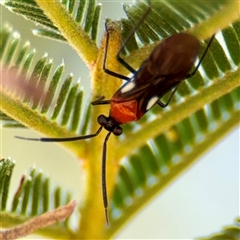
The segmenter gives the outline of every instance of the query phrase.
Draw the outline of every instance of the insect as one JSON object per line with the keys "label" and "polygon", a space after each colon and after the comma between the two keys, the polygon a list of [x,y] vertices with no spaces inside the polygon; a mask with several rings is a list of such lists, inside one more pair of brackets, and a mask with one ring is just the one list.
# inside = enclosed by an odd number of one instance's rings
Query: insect
{"label": "insect", "polygon": [[[195,74],[204,58],[214,38],[213,35],[194,70],[190,74],[189,72],[194,65],[200,48],[200,43],[197,38],[187,33],[177,33],[165,39],[159,44],[155,48],[150,55],[141,65],[137,71],[130,66],[120,55],[121,51],[151,10],[150,6],[141,19],[123,43],[117,54],[117,60],[128,70],[134,75],[130,78],[107,69],[106,64],[108,45],[110,34],[108,30],[107,24],[105,24],[106,30],[106,50],[104,55],[103,68],[106,74],[122,79],[126,81],[116,92],[110,100],[106,100],[102,99],[92,102],[92,105],[110,104],[110,111],[109,116],[100,115],[97,120],[100,126],[97,132],[89,135],[66,138],[39,138],[41,139],[32,138],[16,137],[21,139],[48,142],[57,142],[76,141],[96,137],[104,127],[108,132],[103,143],[102,162],[102,192],[106,221],[108,224],[108,204],[106,180],[106,161],[107,143],[109,138],[112,133],[117,136],[121,135],[123,131],[120,125],[139,120],[140,118],[156,104],[163,108],[168,105],[179,86],[182,81],[191,77]],[[165,104],[161,100],[162,97],[171,90],[173,90]]]}

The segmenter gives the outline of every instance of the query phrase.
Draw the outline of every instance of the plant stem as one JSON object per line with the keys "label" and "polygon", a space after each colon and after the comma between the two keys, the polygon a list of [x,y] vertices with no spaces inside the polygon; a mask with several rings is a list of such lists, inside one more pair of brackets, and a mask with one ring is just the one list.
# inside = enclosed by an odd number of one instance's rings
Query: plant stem
{"label": "plant stem", "polygon": [[[86,151],[86,160],[83,167],[86,178],[86,192],[84,193],[85,199],[81,211],[81,218],[78,236],[82,239],[100,239],[104,234],[106,223],[102,197],[102,190],[101,188],[102,182],[101,178],[102,174],[102,168],[101,164],[103,144],[106,135],[106,131],[104,129],[101,134],[95,138],[92,139],[88,145]],[[98,59],[92,73],[93,83],[93,96],[99,98],[103,96],[107,99],[109,99],[120,85],[122,81],[117,81],[108,75],[103,70],[103,63],[105,48],[106,32],[101,43]],[[107,187],[108,199],[110,199],[116,182],[116,178],[119,166],[119,157],[115,155],[116,142],[116,138],[113,134],[110,138],[107,144],[107,167],[106,171],[107,181]],[[112,22],[108,25],[109,27],[110,38],[109,40],[107,62],[107,67],[113,71],[118,72],[119,67],[119,63],[116,59],[116,55],[117,49],[119,49],[121,45],[121,31],[120,24],[116,22]],[[108,115],[109,106],[103,106],[94,106],[94,110],[92,113],[92,123],[91,132],[95,132],[100,127],[96,122],[97,117],[101,114],[105,114]],[[92,222],[94,219],[94,225]]]}
{"label": "plant stem", "polygon": [[35,0],[39,6],[59,30],[69,43],[77,52],[90,69],[95,62],[97,57],[98,51],[96,44],[92,41],[88,35],[74,20],[67,12],[59,1],[53,0],[41,1],[43,0]]}
{"label": "plant stem", "polygon": [[239,1],[229,1],[228,3],[224,5],[224,7],[210,18],[206,20],[200,24],[196,25],[190,32],[194,35],[201,40],[206,39],[212,36],[214,34],[212,33],[216,33],[221,29],[227,28],[226,27],[230,24],[235,21],[240,17],[240,13],[239,8],[240,10],[240,5]]}

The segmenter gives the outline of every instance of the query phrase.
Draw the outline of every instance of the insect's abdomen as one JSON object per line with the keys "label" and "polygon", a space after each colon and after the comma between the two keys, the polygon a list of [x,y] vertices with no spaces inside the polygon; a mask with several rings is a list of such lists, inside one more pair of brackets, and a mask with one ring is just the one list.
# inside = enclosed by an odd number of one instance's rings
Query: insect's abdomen
{"label": "insect's abdomen", "polygon": [[152,65],[148,67],[150,67],[153,75],[173,75],[177,74],[185,77],[192,67],[197,57],[199,51],[200,45],[199,40],[195,37],[189,34],[185,33],[178,33],[162,41],[153,51],[150,56],[148,61]]}

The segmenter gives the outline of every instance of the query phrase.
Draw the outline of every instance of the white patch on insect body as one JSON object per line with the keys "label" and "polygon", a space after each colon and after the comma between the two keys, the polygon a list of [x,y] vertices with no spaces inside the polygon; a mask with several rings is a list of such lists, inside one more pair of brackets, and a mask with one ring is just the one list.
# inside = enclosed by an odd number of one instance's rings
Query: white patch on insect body
{"label": "white patch on insect body", "polygon": [[146,107],[146,111],[147,111],[152,108],[155,103],[159,100],[159,97],[155,96],[153,96],[148,102],[148,103]]}
{"label": "white patch on insect body", "polygon": [[135,86],[135,82],[131,81],[129,82],[125,85],[123,87],[121,90],[121,93],[125,93],[131,91]]}

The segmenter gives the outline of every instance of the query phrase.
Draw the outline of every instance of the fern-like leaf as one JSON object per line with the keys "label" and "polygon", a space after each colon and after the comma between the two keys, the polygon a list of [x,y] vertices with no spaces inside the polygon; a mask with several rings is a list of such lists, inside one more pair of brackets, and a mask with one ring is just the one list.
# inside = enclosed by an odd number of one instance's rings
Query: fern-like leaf
{"label": "fern-like leaf", "polygon": [[202,238],[198,238],[198,240],[231,240],[236,240],[240,239],[240,220],[238,217],[235,221],[234,225],[224,227],[221,232],[210,235],[212,236]]}
{"label": "fern-like leaf", "polygon": [[[59,30],[45,14],[35,1],[31,0],[20,0],[22,1],[14,0],[7,0],[1,3],[11,11],[14,12],[26,18],[45,28],[40,29],[34,29],[33,33],[38,36],[41,36],[61,41],[66,41],[66,40]],[[88,33],[92,40],[96,42],[97,35],[98,25],[101,9],[101,5],[96,3],[96,0],[86,1],[75,1],[70,0],[66,1],[62,1],[63,8],[65,6],[66,11],[82,28],[87,33]]]}
{"label": "fern-like leaf", "polygon": [[[57,186],[54,190],[50,187],[50,183],[49,176],[44,175],[41,170],[37,170],[35,167],[31,168],[27,174],[23,174],[19,184],[19,186],[14,195],[10,208],[7,208],[7,204],[10,181],[15,163],[16,162],[9,159],[2,159],[0,162],[0,189],[1,211],[1,227],[6,228],[12,227],[17,224],[21,224],[37,216],[39,216],[51,210],[53,210],[65,205],[70,202],[71,198],[70,193],[63,191],[61,187]],[[61,234],[62,238],[68,236],[72,233],[71,227],[70,229],[69,220],[64,222],[39,230],[40,233],[47,236],[47,235],[51,234],[51,236]],[[58,218],[56,215],[56,220]]]}
{"label": "fern-like leaf", "polygon": [[15,162],[8,159],[1,159],[0,162],[0,203],[1,211],[5,211],[6,209],[7,202],[8,198],[9,188],[12,174],[15,164]]}
{"label": "fern-like leaf", "polygon": [[[9,26],[4,26],[1,33],[2,39],[1,49],[3,49],[0,60],[6,67],[3,68],[3,73],[1,77],[4,78],[2,84],[4,87],[5,93],[1,95],[4,99],[6,96],[6,103],[15,98],[21,101],[13,103],[15,106],[20,104],[23,112],[21,114],[22,122],[26,122],[27,117],[30,121],[29,117],[37,119],[40,115],[43,120],[46,115],[49,119],[49,123],[53,128],[57,127],[52,120],[59,122],[59,126],[66,127],[74,132],[80,131],[80,124],[81,104],[83,95],[80,83],[73,83],[73,75],[71,74],[65,79],[61,79],[65,68],[63,63],[53,71],[53,61],[45,54],[36,62],[34,56],[36,51],[30,47],[28,42],[22,45],[19,40],[20,36],[14,32],[12,30]],[[14,105],[7,107],[9,111],[8,116],[1,112],[1,118],[4,122],[5,126],[22,126],[11,118],[12,114],[16,119],[16,113],[12,112]],[[15,83],[19,82],[19,78],[21,82],[21,86],[26,86],[25,91],[16,87],[20,85]],[[39,94],[39,98],[35,97]],[[36,92],[34,95],[32,91]],[[34,59],[36,63],[34,65]],[[41,92],[43,90],[45,94]],[[21,119],[17,120],[21,122]]]}
{"label": "fern-like leaf", "polygon": [[[108,193],[111,200],[111,209],[110,213],[111,225],[108,229],[104,229],[104,221],[101,201],[92,201],[101,198],[100,184],[101,168],[100,163],[101,157],[99,152],[103,143],[102,135],[88,141],[66,143],[62,143],[80,158],[85,160],[84,170],[88,172],[86,182],[88,189],[81,211],[81,220],[76,236],[80,239],[93,238],[109,238],[147,201],[166,186],[195,161],[205,151],[238,123],[239,105],[239,57],[233,49],[240,49],[239,22],[234,11],[234,2],[223,1],[213,2],[206,1],[198,2],[186,1],[182,4],[164,1],[160,2],[151,1],[153,10],[138,30],[135,37],[126,45],[124,59],[134,67],[138,68],[143,60],[147,58],[152,49],[158,44],[161,39],[179,31],[188,31],[203,40],[200,55],[204,49],[208,40],[220,27],[224,30],[218,33],[200,69],[194,77],[182,83],[174,97],[169,108],[162,110],[156,107],[148,113],[138,122],[124,126],[124,134],[119,139],[112,137],[108,143],[108,149],[115,149],[108,152]],[[28,97],[16,96],[25,101],[21,104],[3,92],[2,111],[15,118],[20,122],[46,135],[60,137],[68,137],[78,134],[83,135],[87,132],[93,133],[98,126],[91,123],[96,121],[98,115],[107,110],[102,107],[95,107],[91,114],[90,107],[86,108],[87,117],[82,124],[78,117],[83,115],[79,106],[82,96],[78,82],[74,83],[71,75],[62,83],[58,85],[57,77],[52,78],[51,84],[45,79],[50,67],[45,55],[35,66],[33,73],[27,80],[38,79],[37,83],[44,87],[50,102],[49,109],[44,97],[37,101],[31,101]],[[131,7],[123,6],[129,19],[122,19],[123,35],[119,22],[108,21],[108,26],[110,30],[107,64],[112,70],[123,74],[127,72],[116,60],[117,49],[121,46],[121,36],[126,39],[148,6],[141,2]],[[83,51],[85,44],[81,45],[80,55],[86,53],[86,62],[93,73],[93,97],[106,96],[111,97],[118,86],[114,81],[107,78],[102,69],[102,63],[105,50],[105,35],[100,48],[96,50],[94,44],[88,47],[92,52]],[[54,23],[60,21],[53,13],[51,8],[54,1],[36,1]],[[70,44],[78,50],[76,42],[75,36],[68,35],[65,28],[59,22],[59,28]],[[6,48],[6,56],[16,48],[13,43],[12,47]],[[88,220],[95,218],[96,225],[90,226]],[[15,61],[12,57],[3,61],[9,64]],[[68,7],[72,13],[72,2],[68,1]],[[121,166],[120,161],[124,156],[127,160]],[[57,12],[62,11],[60,5],[56,3]],[[71,29],[76,29],[74,24],[70,21]],[[33,52],[28,58],[26,65],[30,62]],[[55,72],[61,72],[61,65]],[[220,23],[215,19],[224,19]],[[17,109],[18,116],[12,109]],[[33,86],[39,85],[33,82]]]}
{"label": "fern-like leaf", "polygon": [[[117,184],[114,191],[111,218],[113,223],[108,232],[115,231],[115,223],[118,228],[126,219],[122,219],[128,217],[130,218],[132,214],[156,194],[167,186],[175,178],[196,161],[211,144],[218,141],[219,136],[231,130],[238,123],[239,109],[239,105],[235,104],[238,99],[237,93],[240,89],[237,89],[230,94],[224,96],[208,105],[203,109],[200,110],[164,131],[155,138],[147,141],[147,144],[140,148],[127,159],[123,163],[119,173]],[[128,215],[124,215],[127,211]]]}

